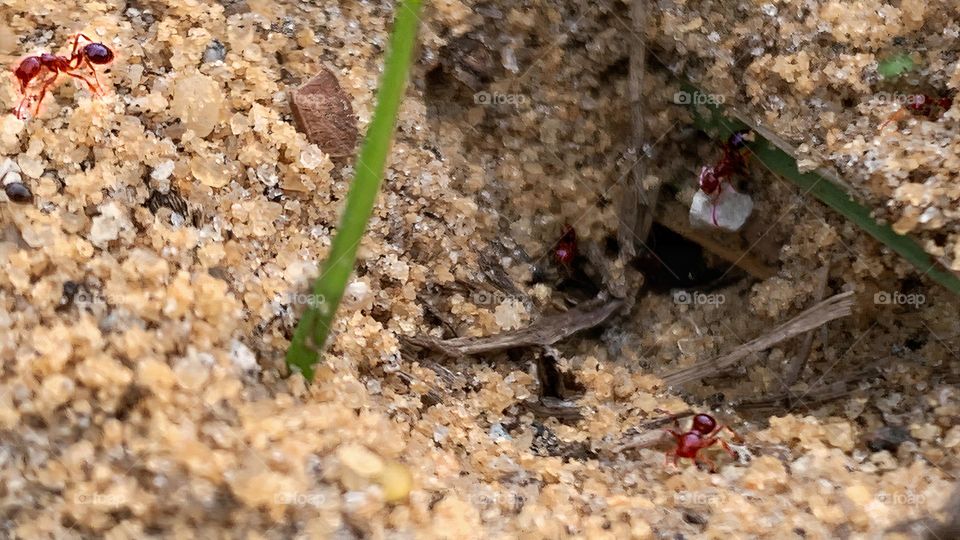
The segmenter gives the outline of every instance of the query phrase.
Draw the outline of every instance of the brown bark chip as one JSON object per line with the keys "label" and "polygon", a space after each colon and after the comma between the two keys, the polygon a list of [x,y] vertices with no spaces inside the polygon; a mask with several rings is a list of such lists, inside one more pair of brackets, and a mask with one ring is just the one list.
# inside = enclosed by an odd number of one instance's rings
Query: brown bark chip
{"label": "brown bark chip", "polygon": [[342,89],[335,75],[329,69],[323,68],[318,74],[290,94],[290,105],[298,130],[305,134],[310,142],[316,144],[326,153],[334,157],[340,157],[353,155],[358,136],[357,121],[349,97]]}

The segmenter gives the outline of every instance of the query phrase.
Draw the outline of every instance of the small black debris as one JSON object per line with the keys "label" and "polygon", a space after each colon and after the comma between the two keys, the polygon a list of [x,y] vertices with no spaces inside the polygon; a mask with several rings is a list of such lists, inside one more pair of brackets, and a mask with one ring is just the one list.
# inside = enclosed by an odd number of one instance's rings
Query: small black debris
{"label": "small black debris", "polygon": [[199,221],[199,213],[195,213],[191,215],[190,209],[187,203],[177,191],[171,189],[166,194],[155,190],[151,191],[150,195],[144,204],[154,215],[161,207],[165,207],[184,218],[185,221],[190,222],[197,226]]}
{"label": "small black debris", "polygon": [[901,426],[890,425],[881,427],[874,431],[869,437],[866,443],[869,450],[873,452],[878,452],[884,450],[895,453],[902,442],[913,440],[907,429]]}
{"label": "small black debris", "polygon": [[71,281],[67,281],[63,283],[62,292],[62,296],[56,309],[59,311],[70,307],[73,303],[75,297],[79,291],[80,287],[76,282]]}
{"label": "small black debris", "polygon": [[20,204],[28,204],[33,202],[33,194],[27,186],[19,182],[14,182],[4,186],[5,193],[12,202]]}

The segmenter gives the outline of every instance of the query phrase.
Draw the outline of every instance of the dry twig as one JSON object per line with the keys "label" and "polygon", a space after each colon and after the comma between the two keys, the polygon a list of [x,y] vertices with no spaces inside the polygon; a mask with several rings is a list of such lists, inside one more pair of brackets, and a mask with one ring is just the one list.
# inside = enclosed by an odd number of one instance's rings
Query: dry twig
{"label": "dry twig", "polygon": [[[796,382],[806,366],[812,347],[813,340],[815,335],[811,330],[806,335],[798,353],[791,362],[783,379],[783,387],[788,388]],[[816,302],[822,301],[825,295],[829,276],[830,267],[829,262],[818,271],[818,284],[814,296]]]}
{"label": "dry twig", "polygon": [[643,101],[643,84],[646,67],[646,49],[645,36],[649,6],[647,0],[633,0],[631,14],[633,28],[632,35],[628,87],[629,100],[632,111],[632,125],[636,162],[632,168],[630,181],[621,200],[620,215],[620,224],[618,238],[624,258],[630,258],[636,255],[635,245],[636,241],[645,242],[651,226],[659,194],[659,184],[646,190],[643,181],[646,171],[646,166],[643,148],[645,137],[645,123]]}
{"label": "dry twig", "polygon": [[788,389],[782,393],[741,401],[733,405],[738,409],[745,410],[776,410],[788,413],[801,407],[808,410],[813,407],[842,397],[849,396],[853,389],[851,385],[882,375],[879,366],[874,365],[863,369],[840,380],[801,391],[792,391]]}
{"label": "dry twig", "polygon": [[661,428],[666,425],[683,418],[693,415],[694,411],[690,410],[686,410],[679,413],[672,414],[652,420],[646,422],[625,432],[621,444],[611,448],[612,452],[619,453],[629,449],[649,448],[657,445],[663,440],[667,440],[671,437]]}
{"label": "dry twig", "polygon": [[623,301],[618,299],[595,299],[565,313],[543,317],[527,327],[490,336],[458,338],[443,340],[438,340],[427,337],[410,337],[405,339],[411,344],[427,348],[452,357],[466,356],[500,351],[527,346],[544,346],[551,345],[579,331],[597,326],[605,321],[623,306]]}
{"label": "dry twig", "polygon": [[853,303],[852,290],[831,297],[806,310],[787,322],[777,327],[767,334],[742,345],[730,353],[721,357],[697,363],[691,366],[666,374],[662,377],[667,386],[676,386],[722,373],[749,355],[766,349],[780,342],[822,325],[832,320],[849,315]]}

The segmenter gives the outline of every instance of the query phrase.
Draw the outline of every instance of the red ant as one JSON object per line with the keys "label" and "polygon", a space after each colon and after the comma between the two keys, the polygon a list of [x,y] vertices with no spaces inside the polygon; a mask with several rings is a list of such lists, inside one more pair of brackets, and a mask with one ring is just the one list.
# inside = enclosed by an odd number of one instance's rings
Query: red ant
{"label": "red ant", "polygon": [[940,98],[924,94],[915,94],[907,97],[907,101],[906,105],[894,113],[880,126],[881,132],[885,126],[891,122],[899,122],[905,118],[908,114],[925,118],[929,120],[935,120],[942,114],[950,109],[953,102],[953,98],[949,96],[939,97]]}
{"label": "red ant", "polygon": [[[55,82],[61,73],[83,81],[96,96],[104,93],[95,65],[109,64],[115,58],[112,50],[102,43],[95,42],[83,34],[75,34],[73,48],[69,57],[61,56],[50,53],[27,57],[22,60],[14,73],[19,83],[22,98],[14,113],[18,119],[26,119],[30,103],[35,99],[36,105],[33,115],[38,114],[40,105],[49,89]],[[31,95],[28,91],[32,81],[39,79],[40,89],[38,95]],[[93,74],[94,81],[76,71],[85,67],[89,68]],[[80,48],[80,38],[90,42]],[[45,77],[39,78],[44,69],[49,73]]]}
{"label": "red ant", "polygon": [[[681,433],[678,419],[674,419],[677,430],[667,429],[668,433],[676,439],[677,445],[675,449],[665,454],[665,465],[669,463],[669,457],[673,455],[673,463],[676,467],[679,458],[690,458],[698,465],[698,452],[719,442],[722,448],[732,457],[737,457],[726,441],[718,437],[719,432],[726,428],[732,434],[735,441],[742,441],[739,435],[726,425],[718,425],[717,421],[709,414],[701,413],[694,416],[690,430]],[[710,472],[716,472],[716,465],[708,456],[699,456],[710,468]]]}
{"label": "red ant", "polygon": [[717,219],[717,206],[722,190],[722,184],[726,182],[730,183],[733,175],[746,172],[746,144],[751,140],[752,132],[748,130],[742,130],[732,134],[723,147],[723,154],[715,166],[703,166],[699,174],[698,180],[699,188],[712,199],[712,219],[715,226],[719,226]]}
{"label": "red ant", "polygon": [[565,225],[561,237],[556,244],[553,251],[553,257],[556,262],[569,270],[571,264],[576,257],[577,253],[577,239],[575,231],[570,225]]}

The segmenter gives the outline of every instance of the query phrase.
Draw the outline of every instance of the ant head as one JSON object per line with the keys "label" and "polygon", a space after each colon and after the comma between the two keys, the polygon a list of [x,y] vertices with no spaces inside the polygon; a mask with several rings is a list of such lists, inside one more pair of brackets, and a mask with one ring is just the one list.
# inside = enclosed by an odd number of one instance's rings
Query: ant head
{"label": "ant head", "polygon": [[701,169],[698,180],[699,186],[702,191],[707,194],[710,195],[718,191],[720,186],[720,181],[716,176],[716,172],[713,167],[705,166]]}
{"label": "ant head", "polygon": [[711,415],[702,413],[694,416],[692,424],[691,430],[702,434],[706,434],[712,432],[716,428],[717,424],[716,420]]}
{"label": "ant head", "polygon": [[113,60],[114,56],[113,52],[106,46],[101,43],[90,43],[83,47],[83,54],[91,63],[98,64],[105,64],[109,63]]}

